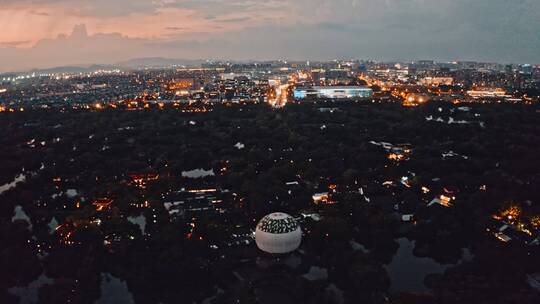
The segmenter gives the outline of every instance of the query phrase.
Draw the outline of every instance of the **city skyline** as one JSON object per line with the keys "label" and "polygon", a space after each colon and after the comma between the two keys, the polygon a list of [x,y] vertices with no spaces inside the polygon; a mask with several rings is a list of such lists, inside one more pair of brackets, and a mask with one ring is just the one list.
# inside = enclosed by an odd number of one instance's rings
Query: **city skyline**
{"label": "city skyline", "polygon": [[48,0],[0,0],[0,222],[1,255],[0,303],[39,304],[75,303],[316,304],[540,303],[540,51],[540,0]]}
{"label": "city skyline", "polygon": [[3,0],[0,12],[0,25],[4,30],[0,35],[0,64],[2,72],[70,65],[99,64],[112,64],[134,58],[157,57],[190,59],[259,60],[281,59],[298,60],[323,60],[353,58],[396,61],[430,59],[442,61],[463,60],[509,63],[539,63],[540,55],[536,50],[540,47],[540,38],[538,34],[540,3],[532,0],[511,1],[442,1],[397,0],[377,1],[368,0],[312,1],[222,1],[218,0],[188,1],[163,0],[159,1],[67,1],[63,0],[17,1]]}

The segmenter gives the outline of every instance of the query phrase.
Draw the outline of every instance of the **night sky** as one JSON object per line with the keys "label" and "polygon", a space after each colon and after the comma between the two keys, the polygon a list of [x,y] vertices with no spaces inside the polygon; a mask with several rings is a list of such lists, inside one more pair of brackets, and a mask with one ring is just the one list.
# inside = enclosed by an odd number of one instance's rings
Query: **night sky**
{"label": "night sky", "polygon": [[403,60],[432,59],[444,61],[469,60],[509,63],[540,63],[540,0],[191,0],[0,0],[0,72],[65,65],[101,63],[114,63],[132,58],[149,57],[160,57],[194,59],[299,59],[322,60],[351,58],[385,60]]}

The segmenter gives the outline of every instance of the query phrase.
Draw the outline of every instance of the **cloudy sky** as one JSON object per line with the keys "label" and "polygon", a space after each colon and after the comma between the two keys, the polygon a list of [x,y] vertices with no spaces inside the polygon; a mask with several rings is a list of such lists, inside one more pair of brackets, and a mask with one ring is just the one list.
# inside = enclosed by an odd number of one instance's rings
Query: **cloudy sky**
{"label": "cloudy sky", "polygon": [[540,0],[0,0],[0,72],[65,65],[100,63],[113,63],[139,57],[161,57],[195,59],[325,59],[348,58],[387,60],[413,60],[417,59],[493,61],[523,63],[540,63]]}

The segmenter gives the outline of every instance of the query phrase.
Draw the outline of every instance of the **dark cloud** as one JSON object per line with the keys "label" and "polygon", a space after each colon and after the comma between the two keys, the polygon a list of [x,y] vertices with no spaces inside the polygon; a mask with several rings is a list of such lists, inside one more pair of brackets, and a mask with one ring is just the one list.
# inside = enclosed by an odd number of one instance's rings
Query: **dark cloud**
{"label": "dark cloud", "polygon": [[46,17],[50,16],[50,14],[46,12],[36,11],[31,10],[30,13],[31,14],[33,15]]}
{"label": "dark cloud", "polygon": [[89,1],[79,0],[72,0],[69,2],[81,2],[79,6],[73,6],[72,10],[83,16],[106,17],[112,17],[123,16],[136,13],[144,14],[147,13],[154,13],[161,5],[159,1],[139,0],[93,0]]}
{"label": "dark cloud", "polygon": [[192,29],[188,27],[179,27],[175,26],[172,26],[164,28],[168,31],[188,31]]}
{"label": "dark cloud", "polygon": [[22,40],[24,41],[0,41],[0,47],[16,47],[30,43],[30,41],[26,40]]}
{"label": "dark cloud", "polygon": [[102,17],[106,18],[111,17],[123,16],[135,13],[154,13],[158,8],[163,6],[162,1],[148,0],[0,0],[0,6],[9,7],[7,6],[22,8],[26,7],[31,8],[36,6],[53,5],[57,7],[63,7],[69,13],[83,16]]}
{"label": "dark cloud", "polygon": [[219,22],[230,23],[235,23],[240,22],[247,21],[251,19],[251,17],[239,17],[237,18],[230,18],[217,20],[215,20]]}
{"label": "dark cloud", "polygon": [[176,0],[174,1],[168,1],[164,3],[164,7],[179,8],[193,10],[199,12],[207,17],[215,18],[216,16],[220,16],[230,14],[242,13],[259,11],[263,10],[268,12],[274,10],[287,9],[295,1],[291,0],[290,1],[282,0],[248,0]]}

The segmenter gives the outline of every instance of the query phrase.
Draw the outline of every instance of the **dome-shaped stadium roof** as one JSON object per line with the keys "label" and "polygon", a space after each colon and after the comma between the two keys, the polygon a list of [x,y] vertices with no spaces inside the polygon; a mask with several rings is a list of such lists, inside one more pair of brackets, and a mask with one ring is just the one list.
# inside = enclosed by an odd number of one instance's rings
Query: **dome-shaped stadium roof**
{"label": "dome-shaped stadium roof", "polygon": [[278,212],[267,215],[260,220],[256,228],[255,237],[258,248],[265,252],[275,254],[281,254],[291,252],[297,249],[301,242],[302,231],[297,222],[294,218],[287,214]]}

